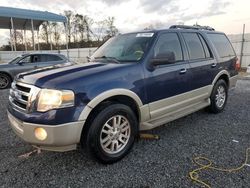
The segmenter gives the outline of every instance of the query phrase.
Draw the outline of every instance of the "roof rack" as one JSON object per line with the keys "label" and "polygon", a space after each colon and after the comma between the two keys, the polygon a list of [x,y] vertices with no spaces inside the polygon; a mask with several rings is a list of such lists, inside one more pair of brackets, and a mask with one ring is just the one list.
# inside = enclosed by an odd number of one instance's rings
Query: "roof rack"
{"label": "roof rack", "polygon": [[215,31],[215,29],[209,26],[204,26],[196,25],[192,26],[184,25],[173,25],[168,28],[170,29],[189,29],[202,30]]}

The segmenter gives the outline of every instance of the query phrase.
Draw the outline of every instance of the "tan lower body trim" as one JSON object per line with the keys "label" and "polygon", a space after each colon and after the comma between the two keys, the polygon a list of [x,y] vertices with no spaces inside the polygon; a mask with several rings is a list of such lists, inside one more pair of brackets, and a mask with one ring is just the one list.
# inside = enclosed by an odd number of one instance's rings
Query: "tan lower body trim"
{"label": "tan lower body trim", "polygon": [[[148,106],[149,114],[146,114],[140,124],[140,130],[148,130],[154,128],[163,124],[184,116],[199,110],[205,107],[210,105],[210,101],[209,98],[211,94],[213,88],[212,84],[204,87],[188,92],[175,96],[171,97],[151,103]],[[145,108],[144,110],[146,112],[147,112]],[[144,105],[145,107],[146,109],[146,105]]]}
{"label": "tan lower body trim", "polygon": [[[53,126],[37,124],[28,123],[20,121],[8,112],[8,116],[10,124],[15,133],[21,138],[25,141],[31,144],[41,148],[44,149],[56,151],[68,151],[74,149],[76,149],[76,146],[80,141],[82,129],[85,122],[81,121],[69,123]],[[46,130],[47,134],[47,138],[43,141],[38,140],[35,136],[34,132],[36,128],[42,128]]]}
{"label": "tan lower body trim", "polygon": [[166,99],[160,100],[149,104],[151,120],[161,116],[185,107],[196,103],[200,101],[202,101],[208,98],[209,98],[210,95],[212,90],[212,85],[210,85],[192,91],[181,94],[176,96],[170,97]]}

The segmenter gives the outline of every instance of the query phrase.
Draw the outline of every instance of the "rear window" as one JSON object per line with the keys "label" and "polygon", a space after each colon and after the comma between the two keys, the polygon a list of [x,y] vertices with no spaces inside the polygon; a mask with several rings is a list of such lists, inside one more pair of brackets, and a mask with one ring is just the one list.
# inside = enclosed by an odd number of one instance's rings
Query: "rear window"
{"label": "rear window", "polygon": [[226,60],[227,59],[232,59],[230,58],[235,57],[235,53],[231,44],[227,38],[224,34],[208,34],[209,39],[211,40],[217,51],[220,58],[222,58]]}

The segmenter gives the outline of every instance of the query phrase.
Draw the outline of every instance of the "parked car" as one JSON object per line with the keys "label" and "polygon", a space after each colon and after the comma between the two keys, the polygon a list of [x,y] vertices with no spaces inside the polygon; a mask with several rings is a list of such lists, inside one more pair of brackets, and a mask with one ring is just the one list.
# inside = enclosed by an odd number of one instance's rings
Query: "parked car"
{"label": "parked car", "polygon": [[68,60],[64,55],[60,54],[53,54],[37,53],[34,53],[30,54],[25,54],[17,57],[8,63],[4,64],[0,64],[0,89],[4,89],[9,88],[12,81],[17,74],[31,70],[48,66],[65,63],[69,61]]}
{"label": "parked car", "polygon": [[228,97],[228,89],[236,85],[238,62],[233,47],[224,33],[217,32],[208,27],[173,26],[169,29],[163,30],[145,31],[120,35],[109,40],[94,53],[89,63],[44,71],[36,71],[32,74],[28,73],[20,74],[13,83],[10,92],[8,111],[8,118],[15,133],[27,142],[42,149],[56,151],[66,151],[76,149],[78,144],[83,145],[97,159],[104,163],[113,163],[124,157],[131,149],[140,130],[149,130],[204,108],[209,108],[211,112],[216,113],[222,112],[225,107]]}

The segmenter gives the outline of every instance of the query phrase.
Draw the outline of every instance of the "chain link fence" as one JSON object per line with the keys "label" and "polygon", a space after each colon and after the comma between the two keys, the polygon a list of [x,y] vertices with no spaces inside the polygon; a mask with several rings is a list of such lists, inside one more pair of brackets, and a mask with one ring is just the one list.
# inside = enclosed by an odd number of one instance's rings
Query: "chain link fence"
{"label": "chain link fence", "polygon": [[242,34],[228,35],[228,37],[230,40],[235,50],[238,57],[241,58],[241,67],[243,68],[247,68],[247,67],[250,63],[250,33],[246,33],[248,34],[244,34],[244,38]]}

